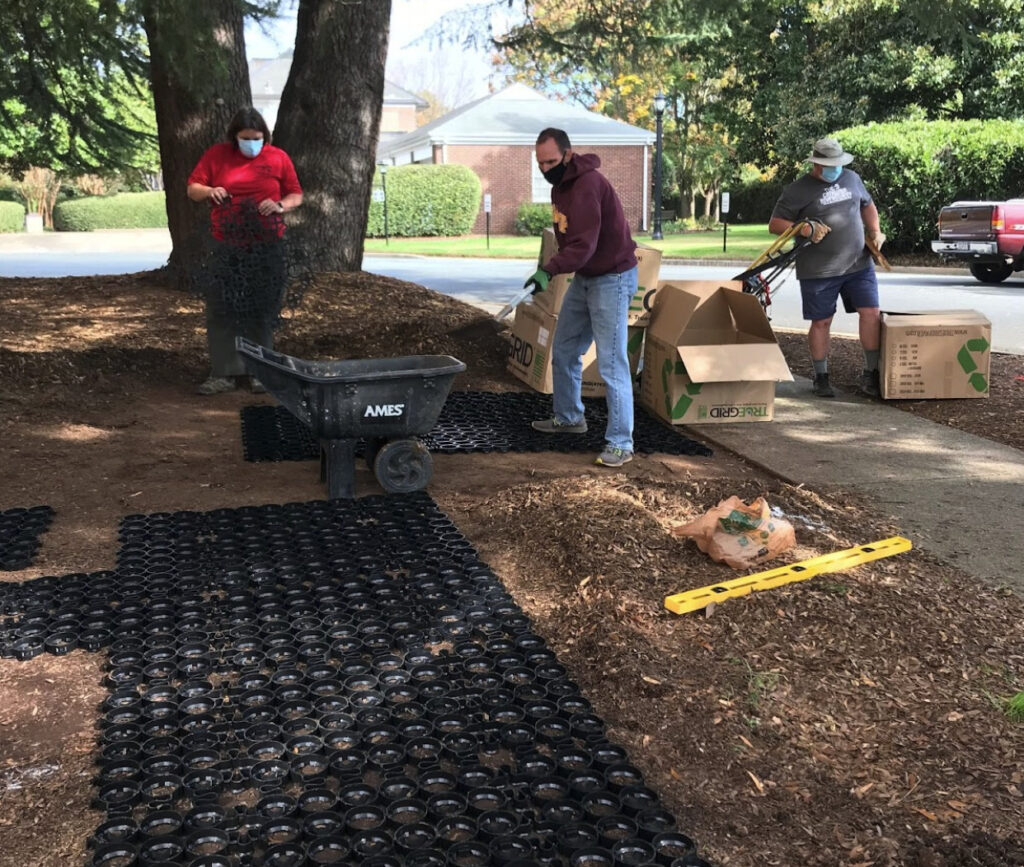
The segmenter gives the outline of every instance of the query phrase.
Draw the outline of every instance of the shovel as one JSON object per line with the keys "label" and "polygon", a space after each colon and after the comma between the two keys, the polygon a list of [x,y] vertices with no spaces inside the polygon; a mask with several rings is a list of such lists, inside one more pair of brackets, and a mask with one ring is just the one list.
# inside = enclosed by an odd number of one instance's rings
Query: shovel
{"label": "shovel", "polygon": [[523,289],[504,307],[494,316],[474,320],[449,332],[451,336],[462,339],[476,339],[482,337],[488,337],[503,332],[507,326],[503,322],[516,307],[534,293],[534,287],[530,286]]}
{"label": "shovel", "polygon": [[523,301],[532,295],[535,291],[535,287],[531,286],[524,289],[519,293],[504,307],[496,314],[495,319],[499,322],[503,320]]}

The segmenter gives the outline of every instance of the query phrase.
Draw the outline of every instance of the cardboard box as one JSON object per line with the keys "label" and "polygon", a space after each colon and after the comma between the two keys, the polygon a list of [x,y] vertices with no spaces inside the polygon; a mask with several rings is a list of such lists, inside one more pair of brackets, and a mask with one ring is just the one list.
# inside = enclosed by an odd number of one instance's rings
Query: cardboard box
{"label": "cardboard box", "polygon": [[[551,279],[546,290],[534,296],[534,305],[539,309],[553,316],[557,316],[574,274],[564,274],[554,275]],[[553,227],[546,228],[542,235],[540,252],[538,258],[538,269],[557,253],[557,243]]]}
{"label": "cardboard box", "polygon": [[884,399],[978,398],[989,396],[991,337],[991,322],[981,313],[974,310],[938,310],[930,311],[884,312],[882,317],[881,390]]}
{"label": "cardboard box", "polygon": [[[659,285],[658,280],[662,255],[660,250],[638,244],[635,255],[638,261],[638,288],[630,304],[628,318],[628,325],[646,326],[649,320],[651,306]],[[560,311],[564,298],[573,277],[572,273],[553,276],[546,290],[534,297],[534,303],[540,309],[556,317]],[[538,267],[542,267],[557,251],[557,243],[553,228],[546,228],[542,236],[541,249],[538,258]]]}
{"label": "cardboard box", "polygon": [[557,318],[541,309],[535,303],[523,302],[517,306],[507,358],[507,369],[518,378],[540,392],[548,394],[552,392],[551,360],[550,354]]}
{"label": "cardboard box", "polygon": [[743,293],[741,282],[679,281],[666,283],[658,290],[645,340],[644,367],[641,379],[641,402],[655,414],[673,424],[688,424],[769,421],[773,418],[776,381],[793,379],[761,305],[753,295]]}
{"label": "cardboard box", "polygon": [[[540,309],[534,304],[524,302],[516,308],[507,363],[508,370],[521,380],[540,392],[549,394],[553,391],[551,349],[558,318]],[[596,348],[593,342],[583,357],[582,396],[603,396],[607,389],[598,371]],[[631,375],[635,376],[642,353],[644,329],[632,327],[628,328],[628,343]]]}
{"label": "cardboard box", "polygon": [[656,294],[660,286],[659,277],[662,254],[660,250],[642,245],[638,245],[635,254],[638,261],[638,286],[637,291],[630,303],[628,319],[628,325],[645,327],[649,324],[650,316]]}

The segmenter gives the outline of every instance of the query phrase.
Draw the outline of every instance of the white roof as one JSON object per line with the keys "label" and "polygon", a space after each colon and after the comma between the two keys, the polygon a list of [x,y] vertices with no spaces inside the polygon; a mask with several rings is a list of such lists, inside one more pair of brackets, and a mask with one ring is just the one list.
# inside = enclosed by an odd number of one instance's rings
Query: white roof
{"label": "white roof", "polygon": [[[279,100],[287,80],[293,57],[289,54],[276,58],[257,58],[249,61],[249,73],[251,89],[254,100]],[[383,102],[387,105],[413,105],[419,108],[425,108],[429,105],[425,100],[385,79]]]}
{"label": "white roof", "polygon": [[418,129],[381,143],[378,149],[378,158],[385,160],[433,145],[484,144],[534,145],[538,132],[547,127],[564,129],[575,147],[582,145],[635,145],[654,144],[655,137],[653,132],[598,114],[576,105],[551,99],[522,84],[513,84],[506,89],[462,106]]}

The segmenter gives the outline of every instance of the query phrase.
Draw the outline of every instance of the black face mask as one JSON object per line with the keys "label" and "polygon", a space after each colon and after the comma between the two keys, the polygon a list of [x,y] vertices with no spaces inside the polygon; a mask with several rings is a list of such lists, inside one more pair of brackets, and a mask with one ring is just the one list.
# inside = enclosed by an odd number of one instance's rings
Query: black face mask
{"label": "black face mask", "polygon": [[547,170],[542,172],[545,179],[553,186],[557,186],[562,180],[567,168],[567,164],[562,162]]}

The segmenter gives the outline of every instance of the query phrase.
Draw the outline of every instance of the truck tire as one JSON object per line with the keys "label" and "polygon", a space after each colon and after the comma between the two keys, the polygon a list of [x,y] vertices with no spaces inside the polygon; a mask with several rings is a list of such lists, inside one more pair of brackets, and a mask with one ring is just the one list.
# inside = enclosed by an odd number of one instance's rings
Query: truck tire
{"label": "truck tire", "polygon": [[1011,274],[1013,270],[1012,266],[1004,263],[994,264],[986,264],[976,263],[970,265],[970,272],[978,281],[988,284],[997,284],[1006,280]]}

